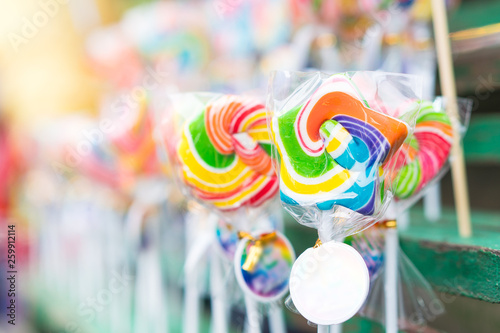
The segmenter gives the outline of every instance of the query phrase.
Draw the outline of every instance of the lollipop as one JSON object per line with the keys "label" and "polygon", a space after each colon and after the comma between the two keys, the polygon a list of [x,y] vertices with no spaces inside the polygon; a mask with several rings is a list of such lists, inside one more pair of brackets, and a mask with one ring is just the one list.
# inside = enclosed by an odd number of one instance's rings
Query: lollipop
{"label": "lollipop", "polygon": [[449,119],[445,112],[435,109],[430,102],[424,102],[418,117],[415,130],[408,143],[403,144],[402,153],[398,155],[394,169],[396,186],[394,192],[397,198],[401,199],[405,199],[420,191],[425,185],[435,178],[446,162],[450,153],[452,138],[452,127]]}
{"label": "lollipop", "polygon": [[273,138],[281,158],[280,179],[281,198],[284,203],[303,206],[315,205],[322,210],[329,210],[335,205],[340,205],[369,216],[374,213],[380,193],[379,167],[391,158],[404,141],[408,133],[408,127],[404,122],[373,110],[368,105],[353,82],[346,75],[335,75],[323,83],[305,104],[295,108],[278,117],[274,117],[272,123]]}
{"label": "lollipop", "polygon": [[[410,131],[409,124],[383,112],[390,111],[408,122],[415,118],[415,100],[419,99],[417,95],[418,81],[409,76],[371,72],[347,73],[328,76],[322,73],[306,73],[276,72],[271,80],[270,122],[277,153],[280,157],[279,171],[281,198],[284,207],[301,223],[318,229],[319,239],[315,247],[308,249],[300,255],[291,270],[290,291],[293,307],[307,319],[319,325],[318,331],[324,330],[324,326],[342,323],[353,316],[363,304],[368,293],[370,273],[361,255],[352,247],[337,241],[370,226],[382,214],[390,198],[391,182],[384,182],[389,174],[383,166],[395,156]],[[296,87],[292,94],[286,95],[286,85]],[[376,271],[375,259],[371,270]]]}
{"label": "lollipop", "polygon": [[[170,121],[165,122],[175,127],[168,132],[178,134],[167,139],[166,146],[179,176],[187,193],[205,204],[210,210],[226,220],[218,225],[216,231],[219,250],[223,250],[226,258],[232,260],[237,281],[244,295],[249,333],[259,331],[260,314],[258,310],[257,302],[271,303],[281,297],[287,292],[289,274],[294,257],[293,249],[288,241],[277,231],[279,223],[274,223],[271,217],[281,211],[270,204],[262,205],[277,194],[278,184],[270,154],[270,140],[266,122],[266,111],[263,105],[250,99],[236,96],[198,93],[171,96],[171,104]],[[227,276],[227,273],[217,273],[216,269],[220,269],[218,254],[222,251],[213,251],[211,261],[211,273],[214,277],[211,284],[211,288],[214,298],[213,314],[215,331],[225,331],[225,306],[219,294],[226,293],[220,288],[225,288],[215,276]],[[270,322],[278,323],[280,328],[284,326],[283,319],[279,312],[272,311],[269,305],[268,314]],[[176,126],[190,112],[195,114],[181,126]]]}
{"label": "lollipop", "polygon": [[151,115],[148,111],[148,100],[145,96],[138,99],[135,104],[127,108],[123,115],[121,114],[117,115],[112,113],[107,114],[107,109],[104,110],[103,118],[118,123],[119,126],[115,126],[115,130],[111,131],[109,137],[115,149],[121,166],[130,173],[136,175],[140,175],[153,176],[159,174],[160,168],[157,158],[155,144],[152,133],[153,131],[153,120]]}
{"label": "lollipop", "polygon": [[268,152],[270,143],[266,123],[266,112],[264,106],[251,100],[234,96],[222,96],[207,104],[205,109],[196,117],[187,123],[177,148],[177,152],[181,167],[183,179],[187,185],[191,187],[196,197],[222,210],[230,210],[244,205],[257,206],[273,196],[277,192],[278,186],[277,179],[273,172],[271,158]]}

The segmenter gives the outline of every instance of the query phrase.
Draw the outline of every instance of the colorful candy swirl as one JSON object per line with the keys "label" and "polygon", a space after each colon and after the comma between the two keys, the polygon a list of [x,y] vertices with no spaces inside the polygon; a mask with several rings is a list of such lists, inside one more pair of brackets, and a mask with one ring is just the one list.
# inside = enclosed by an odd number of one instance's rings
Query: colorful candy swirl
{"label": "colorful candy swirl", "polygon": [[145,97],[138,100],[137,105],[128,111],[132,121],[122,121],[120,128],[111,135],[111,140],[117,151],[120,164],[123,168],[135,175],[151,175],[158,174],[160,171],[153,135],[153,122],[152,115],[148,113],[148,99]]}
{"label": "colorful candy swirl", "polygon": [[277,192],[278,184],[272,165],[270,154],[270,141],[266,123],[266,111],[264,106],[249,99],[233,96],[222,96],[207,105],[205,109],[185,126],[181,140],[177,148],[177,152],[182,168],[184,182],[191,187],[196,197],[217,207],[224,210],[234,209],[244,205],[257,206],[269,199]]}
{"label": "colorful candy swirl", "polygon": [[400,154],[397,157],[394,168],[395,176],[395,188],[394,193],[397,198],[404,199],[409,197],[418,192],[438,174],[447,160],[450,153],[452,140],[452,127],[449,119],[445,112],[434,109],[433,105],[429,102],[423,102],[417,121],[415,130],[408,143],[404,144]]}
{"label": "colorful candy swirl", "polygon": [[315,205],[322,210],[329,210],[335,205],[340,205],[367,215],[373,214],[380,194],[381,167],[398,149],[406,138],[408,133],[408,127],[404,122],[371,109],[359,90],[346,75],[340,74],[333,76],[321,85],[304,106],[298,106],[279,116],[272,119],[273,138],[281,157],[280,176],[281,200],[287,204],[304,206]]}

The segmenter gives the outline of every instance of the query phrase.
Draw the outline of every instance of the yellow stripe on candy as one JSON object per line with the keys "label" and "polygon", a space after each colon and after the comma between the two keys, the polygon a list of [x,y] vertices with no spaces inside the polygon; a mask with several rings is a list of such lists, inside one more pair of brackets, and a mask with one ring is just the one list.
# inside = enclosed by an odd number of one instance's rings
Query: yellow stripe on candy
{"label": "yellow stripe on candy", "polygon": [[247,132],[252,139],[259,142],[270,142],[270,139],[268,131],[266,126],[266,128],[262,129],[255,130],[251,130]]}
{"label": "yellow stripe on candy", "polygon": [[232,183],[222,183],[228,180],[221,175],[217,178],[207,179],[201,179],[187,168],[183,169],[183,175],[186,182],[195,187],[205,192],[216,194],[220,194],[229,192],[237,188],[242,186],[243,182],[244,183],[250,180],[251,174],[250,170],[247,170],[236,182]]}
{"label": "yellow stripe on candy", "polygon": [[[178,151],[179,157],[182,161],[184,166],[183,170],[184,178],[193,185],[204,191],[214,193],[220,193],[232,191],[242,185],[253,173],[237,156],[235,159],[235,163],[232,164],[230,169],[227,168],[220,172],[212,172],[199,163],[188,144],[187,139],[184,134],[182,140],[180,143]],[[238,175],[238,178],[228,178],[228,174]]]}
{"label": "yellow stripe on candy", "polygon": [[[261,112],[263,111],[256,113],[252,116],[253,117],[247,119],[243,124],[240,132],[245,131],[253,124],[258,121],[264,119],[266,119],[266,112]],[[258,126],[254,127],[257,128],[257,127]]]}
{"label": "yellow stripe on candy", "polygon": [[350,171],[345,169],[338,173],[333,176],[324,182],[319,184],[303,184],[299,182],[291,176],[288,172],[286,167],[284,163],[280,167],[281,173],[281,179],[286,186],[294,192],[301,194],[316,194],[322,192],[329,192],[339,187],[351,178]]}
{"label": "yellow stripe on candy", "polygon": [[327,148],[326,146],[325,148],[328,153],[331,153],[335,151],[345,142],[350,138],[350,135],[346,129],[340,125],[335,126],[339,128],[328,144]]}
{"label": "yellow stripe on candy", "polygon": [[258,190],[266,180],[266,178],[264,177],[258,177],[261,178],[257,180],[253,186],[240,193],[240,194],[234,197],[227,199],[222,200],[224,201],[213,201],[213,203],[216,207],[223,208],[227,206],[231,206],[238,202],[239,201],[244,201],[250,196],[257,192]]}

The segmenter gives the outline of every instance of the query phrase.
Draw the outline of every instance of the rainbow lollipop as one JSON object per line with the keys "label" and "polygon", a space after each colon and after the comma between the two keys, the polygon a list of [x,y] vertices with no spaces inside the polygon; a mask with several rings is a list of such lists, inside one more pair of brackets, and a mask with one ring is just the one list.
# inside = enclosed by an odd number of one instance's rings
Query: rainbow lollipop
{"label": "rainbow lollipop", "polygon": [[397,119],[372,110],[352,81],[346,75],[334,75],[317,89],[305,105],[294,108],[278,117],[274,117],[272,121],[273,138],[281,158],[280,177],[281,200],[286,204],[305,206],[315,205],[322,210],[329,210],[335,205],[340,205],[366,215],[373,214],[380,197],[380,167],[393,156],[406,138],[409,126]]}
{"label": "rainbow lollipop", "polygon": [[277,191],[278,185],[269,153],[270,147],[270,142],[266,124],[266,112],[264,106],[251,100],[234,96],[222,96],[207,104],[205,109],[197,116],[186,124],[180,141],[177,148],[177,154],[180,162],[183,179],[192,190],[196,197],[223,210],[234,209],[244,205],[257,206],[273,196]]}
{"label": "rainbow lollipop", "polygon": [[429,101],[422,104],[421,110],[417,119],[415,130],[408,143],[405,143],[402,149],[402,153],[398,155],[394,168],[396,185],[394,192],[397,198],[402,199],[408,198],[421,190],[427,184],[436,177],[443,167],[449,156],[451,148],[452,136],[452,128],[450,120],[444,111],[436,110]]}
{"label": "rainbow lollipop", "polygon": [[[315,246],[303,252],[292,267],[290,281],[290,295],[295,308],[307,319],[319,325],[318,331],[324,330],[324,326],[341,323],[353,316],[365,301],[369,287],[369,271],[361,255],[352,247],[337,241],[369,226],[382,214],[391,196],[383,196],[392,189],[384,182],[388,174],[383,167],[397,153],[410,131],[408,123],[382,112],[388,110],[403,117],[408,121],[414,117],[417,81],[410,77],[384,73],[364,72],[326,76],[322,73],[306,73],[276,72],[271,80],[270,115],[270,125],[277,152],[280,158],[279,170],[281,198],[285,208],[301,223],[318,229],[319,239]],[[286,85],[296,88],[286,96]]]}

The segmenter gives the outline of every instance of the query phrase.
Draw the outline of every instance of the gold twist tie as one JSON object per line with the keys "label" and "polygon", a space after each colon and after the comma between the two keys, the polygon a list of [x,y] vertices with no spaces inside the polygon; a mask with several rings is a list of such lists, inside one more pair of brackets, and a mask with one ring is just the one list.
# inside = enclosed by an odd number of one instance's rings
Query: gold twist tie
{"label": "gold twist tie", "polygon": [[321,246],[323,244],[321,240],[318,238],[313,247],[313,248],[317,248]]}
{"label": "gold twist tie", "polygon": [[381,222],[382,226],[389,229],[390,228],[396,228],[397,226],[397,221],[395,220],[389,220]]}
{"label": "gold twist tie", "polygon": [[240,231],[237,236],[241,239],[245,238],[249,240],[253,244],[250,248],[249,252],[245,261],[243,265],[242,264],[242,269],[249,272],[252,272],[257,264],[263,253],[263,248],[266,244],[275,240],[277,236],[276,232],[274,230],[273,232],[261,235],[260,237],[256,239],[250,233]]}

